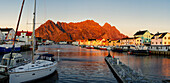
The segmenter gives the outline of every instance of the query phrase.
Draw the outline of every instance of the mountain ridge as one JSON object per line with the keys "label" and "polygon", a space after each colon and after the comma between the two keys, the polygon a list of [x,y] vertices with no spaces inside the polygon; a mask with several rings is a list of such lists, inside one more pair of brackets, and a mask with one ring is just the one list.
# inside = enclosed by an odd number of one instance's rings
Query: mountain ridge
{"label": "mountain ridge", "polygon": [[40,25],[35,31],[35,33],[36,37],[40,37],[44,39],[52,40],[56,42],[65,41],[73,41],[77,40],[92,39],[99,39],[103,38],[106,39],[110,39],[114,40],[117,39],[121,39],[127,37],[127,36],[119,32],[121,31],[117,30],[115,26],[111,26],[110,24],[106,22],[103,26],[99,25],[99,23],[98,23],[93,20],[87,20],[80,22],[73,23],[73,22],[68,23],[64,22],[59,22],[55,23],[51,20],[47,20],[44,24]]}

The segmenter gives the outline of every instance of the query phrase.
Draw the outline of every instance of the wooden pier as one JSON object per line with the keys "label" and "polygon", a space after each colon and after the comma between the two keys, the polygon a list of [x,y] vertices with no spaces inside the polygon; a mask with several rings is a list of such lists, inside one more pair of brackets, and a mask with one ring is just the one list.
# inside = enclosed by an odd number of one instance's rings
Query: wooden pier
{"label": "wooden pier", "polygon": [[150,54],[153,55],[170,55],[170,51],[151,51]]}
{"label": "wooden pier", "polygon": [[144,75],[133,70],[121,62],[120,63],[119,59],[115,58],[110,57],[112,56],[107,56],[106,58],[105,56],[105,60],[113,74],[119,83],[159,83],[161,82],[151,80],[146,78],[145,76],[142,76]]}

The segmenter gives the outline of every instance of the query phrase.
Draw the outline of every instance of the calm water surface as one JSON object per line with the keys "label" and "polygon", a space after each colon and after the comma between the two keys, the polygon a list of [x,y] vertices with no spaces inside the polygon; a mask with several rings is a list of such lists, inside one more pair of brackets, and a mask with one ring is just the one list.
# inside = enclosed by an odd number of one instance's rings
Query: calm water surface
{"label": "calm water surface", "polygon": [[[47,51],[50,53],[55,55],[56,61],[58,58],[58,49],[60,50],[59,54],[60,58],[60,60],[57,67],[58,77],[56,74],[49,77],[38,82],[40,83],[44,83],[48,82],[53,83],[73,83],[78,82],[78,83],[82,82],[99,83],[117,83],[117,82],[107,65],[104,60],[104,56],[105,57],[109,54],[107,53],[109,52],[100,50],[92,49],[87,49],[75,46],[67,45],[55,45],[51,46],[41,46],[40,49],[43,50]],[[142,56],[128,55],[125,53],[123,53],[111,52],[111,55],[117,57],[115,58],[119,58],[124,64],[128,65],[133,69],[139,72],[141,72],[146,76],[155,80],[170,79],[170,58],[169,58],[165,56]],[[22,52],[25,58],[29,59],[30,57],[31,52],[27,51],[29,52]]]}

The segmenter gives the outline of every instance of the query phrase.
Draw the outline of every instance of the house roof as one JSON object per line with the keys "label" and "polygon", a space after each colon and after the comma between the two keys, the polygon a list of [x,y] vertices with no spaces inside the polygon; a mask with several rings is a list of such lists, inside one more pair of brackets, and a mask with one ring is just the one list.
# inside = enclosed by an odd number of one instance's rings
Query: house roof
{"label": "house roof", "polygon": [[139,31],[134,34],[135,35],[142,35],[149,30],[145,30],[143,31]]}
{"label": "house roof", "polygon": [[31,36],[32,34],[32,32],[27,32],[26,36]]}
{"label": "house roof", "polygon": [[152,39],[156,38],[154,37],[157,36],[162,35],[158,38],[163,38],[167,33],[168,32],[162,33],[157,32],[151,39]]}
{"label": "house roof", "polygon": [[97,39],[95,39],[88,39],[88,41],[93,41]]}
{"label": "house roof", "polygon": [[159,38],[163,38],[167,33],[167,32],[163,33],[162,34]]}
{"label": "house roof", "polygon": [[149,34],[153,35],[155,34],[151,33]]}
{"label": "house roof", "polygon": [[16,33],[17,36],[21,36],[21,33],[26,33],[26,36],[31,36],[32,34],[32,32],[26,31],[17,31],[17,35]]}
{"label": "house roof", "polygon": [[157,32],[151,39],[154,39],[156,35],[157,36],[158,36],[162,34],[162,33]]}
{"label": "house roof", "polygon": [[0,28],[1,32],[6,32],[12,30],[14,28]]}
{"label": "house roof", "polygon": [[130,38],[123,38],[120,40],[132,39],[136,39],[140,37],[132,37]]}
{"label": "house roof", "polygon": [[121,40],[131,39],[135,39],[133,38],[122,38]]}

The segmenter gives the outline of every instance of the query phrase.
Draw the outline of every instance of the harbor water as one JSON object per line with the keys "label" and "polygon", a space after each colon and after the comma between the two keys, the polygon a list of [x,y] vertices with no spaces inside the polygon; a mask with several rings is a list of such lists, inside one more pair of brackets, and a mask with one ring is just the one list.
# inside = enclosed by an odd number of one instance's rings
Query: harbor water
{"label": "harbor water", "polygon": [[[50,53],[55,55],[55,59],[58,60],[58,53],[59,55],[59,62],[57,68],[57,70],[58,74],[55,74],[44,79],[37,81],[37,83],[44,83],[48,82],[53,83],[73,83],[78,82],[78,83],[82,82],[93,83],[117,83],[117,81],[115,77],[113,75],[106,63],[104,59],[108,54],[108,51],[94,49],[90,49],[82,48],[77,46],[67,45],[50,45],[46,46],[39,46],[39,49],[43,51],[46,51]],[[141,56],[131,55],[127,55],[127,53],[124,53],[110,52],[112,56],[113,56],[120,59],[120,61],[129,66],[136,71],[141,73],[147,77],[148,78],[155,80],[159,80],[170,79],[170,57],[164,56],[153,55],[151,56]],[[30,59],[31,59],[31,51],[26,51],[28,52],[21,52],[25,58]]]}

